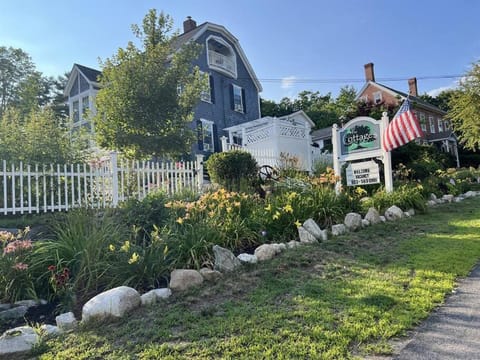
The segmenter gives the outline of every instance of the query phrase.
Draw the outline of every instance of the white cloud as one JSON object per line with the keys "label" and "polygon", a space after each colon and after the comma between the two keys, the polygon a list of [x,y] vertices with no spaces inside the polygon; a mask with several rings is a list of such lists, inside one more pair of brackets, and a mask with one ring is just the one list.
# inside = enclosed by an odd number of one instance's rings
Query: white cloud
{"label": "white cloud", "polygon": [[293,87],[296,79],[298,79],[294,76],[290,76],[282,78],[281,83],[281,88],[284,89],[289,89]]}
{"label": "white cloud", "polygon": [[427,94],[433,97],[435,97],[441,93],[441,92],[454,89],[458,87],[458,81],[454,81],[454,82],[447,86],[445,86],[433,89],[427,92]]}

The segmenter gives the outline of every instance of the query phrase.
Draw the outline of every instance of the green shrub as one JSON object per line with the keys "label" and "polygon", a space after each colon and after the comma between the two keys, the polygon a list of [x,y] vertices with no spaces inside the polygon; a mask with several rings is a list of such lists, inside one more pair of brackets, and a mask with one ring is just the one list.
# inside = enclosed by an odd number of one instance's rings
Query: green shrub
{"label": "green shrub", "polygon": [[412,185],[403,185],[394,189],[394,192],[387,193],[384,188],[380,189],[371,196],[361,203],[364,212],[366,212],[369,207],[374,207],[381,213],[394,204],[405,211],[412,208],[423,213],[426,209],[426,201],[422,193],[423,187],[420,185],[410,186]]}
{"label": "green shrub", "polygon": [[130,199],[120,204],[120,215],[127,226],[134,226],[142,230],[138,233],[142,238],[149,235],[153,231],[155,225],[159,227],[163,226],[168,220],[168,212],[164,205],[168,200],[167,194],[163,191],[151,192],[142,200]]}
{"label": "green shrub", "polygon": [[257,178],[257,163],[250,153],[242,151],[236,150],[234,151],[216,153],[212,154],[206,162],[206,167],[213,182],[217,183],[231,191],[239,191],[242,186],[252,186]]}

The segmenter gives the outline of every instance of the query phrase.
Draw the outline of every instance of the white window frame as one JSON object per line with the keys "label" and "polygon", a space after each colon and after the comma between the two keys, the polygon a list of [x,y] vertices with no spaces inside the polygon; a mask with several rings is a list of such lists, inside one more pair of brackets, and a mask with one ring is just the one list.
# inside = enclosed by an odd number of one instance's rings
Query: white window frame
{"label": "white window frame", "polygon": [[430,133],[432,134],[436,133],[434,118],[434,117],[430,115],[428,119],[429,119]]}
{"label": "white window frame", "polygon": [[72,117],[73,123],[78,123],[81,121],[80,108],[80,98],[76,98],[72,103]]}
{"label": "white window frame", "polygon": [[[214,140],[214,133],[213,128],[214,122],[210,120],[204,119],[200,119],[200,120],[202,124],[202,136],[201,138],[203,146],[203,151],[210,152],[214,153],[213,152],[215,151]],[[204,135],[208,132],[210,135],[210,142],[205,142],[206,136]]]}
{"label": "white window frame", "polygon": [[425,132],[427,131],[426,121],[426,117],[424,113],[419,113],[419,120],[421,127],[422,131]]}
{"label": "white window frame", "polygon": [[450,130],[450,122],[448,120],[444,120],[444,127],[445,131],[448,130]]}
{"label": "white window frame", "polygon": [[210,77],[211,75],[202,71],[199,72],[203,75],[202,76],[206,74],[208,77],[208,88],[204,91],[201,92],[200,96],[200,100],[207,103],[212,103],[212,99],[211,94],[212,94],[211,90]]}
{"label": "white window frame", "polygon": [[[243,88],[237,85],[233,84],[232,83],[233,99],[233,107],[234,111],[242,113],[244,113],[244,101],[242,92]],[[237,98],[241,99],[240,100],[240,104],[236,102],[236,89],[239,93],[239,97],[237,94]]]}
{"label": "white window frame", "polygon": [[[206,40],[207,63],[210,68],[223,73],[228,76],[233,77],[235,80],[237,77],[237,63],[236,54],[232,46],[226,41],[222,38],[214,35],[210,35]],[[223,45],[229,49],[231,55],[231,59],[233,64],[233,68],[231,72],[226,68],[224,66],[220,66],[211,61],[209,53],[211,51],[208,45],[210,40],[213,40]]]}
{"label": "white window frame", "polygon": [[363,95],[365,96],[360,97],[360,101],[365,102],[363,103],[368,103],[368,95]]}
{"label": "white window frame", "polygon": [[438,130],[439,132],[443,132],[444,130],[443,124],[443,120],[440,118],[438,118],[437,121]]}
{"label": "white window frame", "polygon": [[373,98],[374,104],[378,104],[382,102],[382,92],[380,91],[378,91],[373,93]]}

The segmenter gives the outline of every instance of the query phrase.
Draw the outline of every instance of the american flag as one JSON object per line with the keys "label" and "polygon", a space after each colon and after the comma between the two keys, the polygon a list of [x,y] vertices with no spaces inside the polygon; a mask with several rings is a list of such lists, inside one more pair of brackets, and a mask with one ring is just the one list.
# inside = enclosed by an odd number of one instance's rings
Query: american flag
{"label": "american flag", "polygon": [[407,98],[402,105],[388,126],[383,135],[383,147],[386,151],[390,151],[407,143],[423,135],[419,122],[411,108],[410,100]]}

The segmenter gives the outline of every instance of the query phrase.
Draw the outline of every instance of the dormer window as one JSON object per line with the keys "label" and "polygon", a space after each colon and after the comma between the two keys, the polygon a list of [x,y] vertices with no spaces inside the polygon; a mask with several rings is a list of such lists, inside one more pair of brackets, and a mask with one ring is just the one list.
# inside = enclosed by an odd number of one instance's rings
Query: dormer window
{"label": "dormer window", "polygon": [[210,68],[229,76],[236,78],[237,76],[236,55],[231,45],[221,38],[213,35],[207,38],[207,55],[208,65]]}

